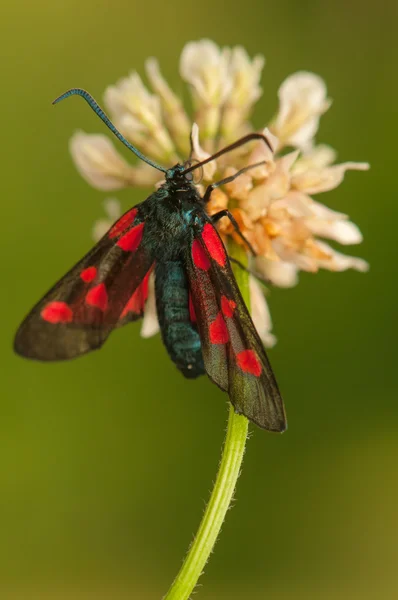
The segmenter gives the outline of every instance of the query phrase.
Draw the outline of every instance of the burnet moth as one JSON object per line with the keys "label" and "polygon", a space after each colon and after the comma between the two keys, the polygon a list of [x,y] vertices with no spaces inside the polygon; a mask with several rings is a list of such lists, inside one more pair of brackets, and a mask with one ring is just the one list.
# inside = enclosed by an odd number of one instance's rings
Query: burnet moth
{"label": "burnet moth", "polygon": [[186,378],[195,378],[206,373],[215,384],[228,394],[235,411],[262,428],[280,433],[286,429],[286,418],[282,399],[264,348],[243,300],[231,268],[230,259],[214,224],[222,217],[229,216],[238,232],[238,227],[229,211],[224,210],[210,217],[205,210],[213,189],[237,177],[251,166],[224,180],[211,184],[201,198],[193,182],[192,172],[208,162],[254,139],[262,140],[269,145],[267,138],[259,133],[251,133],[199,163],[164,168],[143,155],[123,137],[93,98],[85,90],[73,88],[56,99],[56,103],[72,95],[81,96],[123,144],[142,160],[165,174],[165,182],[145,200],[125,213],[93,248],[39,301],[22,323],[15,337],[15,351],[24,357],[44,361],[52,361],[70,359],[101,347],[114,329],[142,317],[147,295],[149,274],[154,271],[156,303],[162,338],[171,359]]}

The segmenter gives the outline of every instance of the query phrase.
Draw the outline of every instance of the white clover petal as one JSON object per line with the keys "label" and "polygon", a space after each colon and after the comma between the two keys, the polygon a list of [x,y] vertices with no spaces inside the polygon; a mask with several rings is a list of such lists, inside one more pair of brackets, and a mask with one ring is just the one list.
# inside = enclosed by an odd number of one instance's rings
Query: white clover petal
{"label": "white clover petal", "polygon": [[347,220],[341,220],[325,221],[314,219],[309,219],[306,223],[307,226],[314,235],[334,240],[344,245],[357,244],[363,242],[363,237],[357,225]]}
{"label": "white clover petal", "polygon": [[364,260],[360,258],[342,254],[334,249],[326,243],[317,240],[317,245],[320,250],[328,256],[324,259],[320,259],[318,262],[319,267],[332,271],[341,272],[351,268],[361,272],[367,272],[369,269],[369,264]]}
{"label": "white clover petal", "polygon": [[120,189],[135,183],[136,169],[128,164],[115,149],[113,144],[105,135],[99,134],[87,134],[81,131],[78,131],[71,137],[69,147],[72,157],[79,172],[92,186],[100,190],[108,191]]}
{"label": "white clover petal", "polygon": [[222,106],[232,90],[233,84],[229,68],[229,61],[230,51],[226,48],[221,50],[214,42],[205,39],[198,42],[190,42],[183,49],[180,61],[180,73],[183,79],[190,84],[195,111],[195,121],[199,124],[203,140],[208,140],[212,145],[219,130]]}
{"label": "white clover petal", "polygon": [[[274,170],[263,184],[252,189],[248,200],[258,204],[261,196],[261,203],[263,207],[267,207],[273,202],[286,196],[290,190],[291,184],[291,179],[290,170],[292,166],[297,158],[299,151],[294,151],[280,158],[276,161]],[[262,189],[261,195],[257,192],[260,188]]]}
{"label": "white clover petal", "polygon": [[249,191],[247,198],[245,198],[240,202],[240,206],[245,210],[250,219],[254,222],[258,219],[265,216],[270,202],[267,192],[268,191],[266,182],[255,186]]}
{"label": "white clover petal", "polygon": [[329,208],[323,204],[316,201],[307,195],[297,192],[301,194],[302,198],[306,201],[308,206],[310,209],[313,216],[321,220],[333,221],[334,220],[348,220],[348,216],[344,213],[338,212],[333,210]]}
{"label": "white clover petal", "polygon": [[145,126],[152,126],[158,124],[161,119],[160,99],[149,92],[143,83],[138,73],[132,72],[129,76],[121,79],[115,84],[106,88],[104,96],[105,103],[113,119],[117,121],[125,114],[128,113],[135,117]]}
{"label": "white clover petal", "polygon": [[298,270],[296,265],[291,263],[280,260],[270,260],[262,256],[257,256],[255,260],[255,269],[260,273],[275,286],[285,288],[294,287],[298,282]]}
{"label": "white clover petal", "polygon": [[146,338],[152,337],[154,335],[159,332],[160,328],[158,320],[156,307],[155,286],[155,277],[153,271],[150,275],[148,283],[148,297],[145,304],[143,320],[141,330],[141,337]]}
{"label": "white clover petal", "polygon": [[273,202],[269,212],[274,216],[279,215],[281,210],[285,211],[292,217],[297,219],[304,218],[309,218],[314,216],[311,203],[307,201],[307,199],[311,200],[304,194],[295,190],[291,190],[283,197]]}
{"label": "white clover petal", "polygon": [[331,102],[327,97],[326,86],[322,78],[313,73],[303,71],[291,75],[280,86],[278,93],[280,105],[278,113],[272,128],[283,146],[288,145],[303,149],[311,147],[318,128],[319,118],[329,107]]}
{"label": "white clover petal", "polygon": [[180,60],[180,73],[182,78],[192,86],[193,95],[194,99],[197,104],[203,103],[209,105],[218,106],[222,105],[230,93],[233,85],[229,70],[229,61],[230,51],[227,49],[221,49],[212,41],[207,39],[203,39],[197,42],[190,42],[186,44],[182,52]]}
{"label": "white clover petal", "polygon": [[325,144],[319,144],[301,155],[293,166],[292,170],[296,175],[307,171],[310,169],[320,169],[329,166],[335,162],[337,153],[332,147]]}
{"label": "white clover petal", "polygon": [[275,201],[285,198],[289,192],[291,179],[290,170],[292,166],[297,158],[299,151],[297,150],[286,155],[278,159],[272,166],[273,170],[265,181],[255,186],[251,189],[246,197],[241,198],[241,206],[247,211],[250,218],[254,221],[266,215],[266,212]]}
{"label": "white clover petal", "polygon": [[242,109],[246,109],[252,106],[262,95],[262,89],[259,83],[265,62],[263,55],[257,55],[251,60],[245,49],[241,46],[236,46],[231,50],[230,65],[230,73],[233,82],[231,91],[228,97],[228,104],[232,104]]}
{"label": "white clover petal", "polygon": [[269,348],[273,347],[276,343],[277,339],[271,332],[272,328],[272,322],[270,312],[264,294],[263,290],[254,277],[250,276],[249,282],[251,301],[251,309],[253,322],[261,339],[266,347]]}
{"label": "white clover petal", "polygon": [[311,169],[298,174],[292,174],[292,187],[296,188],[309,194],[315,194],[331,190],[339,186],[343,180],[347,170],[355,170],[366,171],[371,167],[368,163],[350,162],[340,164],[318,169]]}
{"label": "white clover petal", "polygon": [[[272,157],[273,157],[278,146],[279,142],[279,141],[276,135],[275,135],[270,131],[268,127],[265,127],[262,132],[263,135],[267,138],[272,150],[271,149]],[[265,144],[262,145],[266,148]]]}
{"label": "white clover petal", "polygon": [[270,132],[268,128],[266,128],[261,132],[267,139],[272,149],[272,151],[265,142],[260,140],[255,146],[253,150],[250,154],[247,160],[247,166],[259,163],[260,162],[264,162],[264,164],[250,170],[250,176],[256,180],[262,180],[269,176],[276,168],[274,157],[274,149],[276,149],[278,145],[278,139]]}
{"label": "white clover petal", "polygon": [[152,57],[146,60],[145,65],[147,74],[151,84],[154,89],[164,103],[166,109],[172,112],[181,107],[181,101],[174,93],[160,72],[159,64],[156,58]]}
{"label": "white clover petal", "polygon": [[250,112],[253,105],[259,98],[262,94],[262,89],[259,83],[264,63],[264,57],[258,55],[251,60],[243,47],[238,46],[232,49],[230,57],[229,72],[232,83],[229,94],[225,99],[225,104],[223,110],[221,125],[221,133],[225,140],[229,141],[234,137],[236,138],[243,134],[244,124]]}
{"label": "white clover petal", "polygon": [[132,72],[129,76],[118,81],[116,85],[108,87],[105,91],[104,100],[113,120],[126,137],[148,154],[157,159],[161,159],[165,161],[174,161],[176,157],[174,145],[170,136],[163,124],[160,97],[149,92],[137,72]]}
{"label": "white clover petal", "polygon": [[318,264],[318,260],[313,256],[305,254],[296,248],[296,245],[286,238],[280,237],[276,237],[272,242],[273,249],[282,261],[293,264],[299,269],[309,272],[317,272],[319,267]]}
{"label": "white clover petal", "polygon": [[[212,155],[202,149],[200,145],[199,138],[199,128],[197,124],[193,122],[191,133],[191,145],[192,149],[191,158],[196,160],[200,162],[205,160]],[[212,180],[213,177],[217,168],[216,160],[210,162],[202,167],[203,171],[203,178],[206,180]]]}
{"label": "white clover petal", "polygon": [[150,58],[145,63],[147,74],[153,88],[159,96],[163,107],[165,121],[177,145],[186,156],[189,151],[190,121],[185,111],[181,101],[172,90],[161,74],[158,62],[155,58]]}
{"label": "white clover petal", "polygon": [[[232,181],[232,182],[225,184],[225,188],[230,197],[239,200],[243,202],[248,198],[249,193],[253,187],[252,179],[249,172],[242,174]],[[225,170],[224,176],[227,177],[235,175],[237,171],[237,169],[233,167],[230,167]]]}
{"label": "white clover petal", "polygon": [[108,219],[102,218],[104,219],[99,219],[95,221],[92,230],[92,237],[95,242],[98,242],[107,232],[110,228],[112,224],[111,223]]}
{"label": "white clover petal", "polygon": [[121,205],[119,200],[115,198],[108,198],[103,201],[104,209],[109,218],[115,221],[121,216]]}

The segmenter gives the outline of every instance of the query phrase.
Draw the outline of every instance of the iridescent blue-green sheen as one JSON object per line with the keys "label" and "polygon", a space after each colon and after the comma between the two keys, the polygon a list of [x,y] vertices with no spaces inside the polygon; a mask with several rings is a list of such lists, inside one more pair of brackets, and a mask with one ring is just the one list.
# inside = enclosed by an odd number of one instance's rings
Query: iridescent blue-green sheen
{"label": "iridescent blue-green sheen", "polygon": [[199,334],[190,319],[189,308],[189,289],[187,277],[183,264],[179,259],[155,264],[155,280],[158,317],[163,340],[171,359],[186,377],[195,378],[205,373]]}

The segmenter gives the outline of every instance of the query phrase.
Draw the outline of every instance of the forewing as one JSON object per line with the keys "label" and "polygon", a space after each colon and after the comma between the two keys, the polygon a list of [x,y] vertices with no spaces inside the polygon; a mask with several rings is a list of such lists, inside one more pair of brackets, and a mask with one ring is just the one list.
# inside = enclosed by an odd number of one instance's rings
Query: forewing
{"label": "forewing", "polygon": [[207,374],[220,388],[228,392],[232,403],[237,413],[243,414],[257,425],[268,430],[280,432],[286,430],[286,418],[282,399],[272,370],[261,341],[243,300],[235,279],[223,244],[214,226],[207,222],[196,234],[187,253],[186,260],[193,303],[197,320],[197,324],[201,339],[204,362]]}
{"label": "forewing", "polygon": [[142,316],[147,286],[147,279],[153,263],[145,236],[144,210],[141,205],[125,213],[90,252],[69,271],[44,297],[31,311],[20,326],[15,339],[15,349],[18,354],[34,359],[51,361],[73,358],[101,346],[115,327]]}

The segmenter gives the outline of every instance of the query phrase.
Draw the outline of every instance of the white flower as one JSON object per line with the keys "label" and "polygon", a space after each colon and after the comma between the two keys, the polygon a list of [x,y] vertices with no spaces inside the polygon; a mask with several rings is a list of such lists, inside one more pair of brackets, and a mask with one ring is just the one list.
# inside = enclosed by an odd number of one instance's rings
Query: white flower
{"label": "white flower", "polygon": [[221,126],[221,132],[226,141],[232,141],[245,132],[242,127],[246,120],[254,103],[259,99],[262,94],[262,89],[259,83],[265,60],[263,56],[257,55],[251,60],[244,48],[238,46],[232,49],[231,54],[229,67],[230,77],[232,81],[232,86],[229,95],[226,97],[223,112]]}
{"label": "white flower", "polygon": [[254,262],[256,271],[261,274],[272,284],[278,287],[286,288],[293,287],[298,283],[298,270],[297,266],[291,263],[280,260],[271,260],[261,256],[256,257]]}
{"label": "white flower", "polygon": [[149,277],[148,288],[148,295],[145,306],[144,313],[143,321],[141,329],[141,337],[146,338],[151,337],[159,332],[160,328],[158,319],[156,306],[155,287],[155,277],[153,271]]}
{"label": "white flower", "polygon": [[326,86],[322,78],[315,74],[302,71],[289,76],[282,84],[278,92],[280,105],[278,114],[272,128],[273,133],[279,138],[281,146],[293,146],[304,150],[312,146],[313,139],[318,129],[320,116],[330,107],[331,100],[327,98]]}
{"label": "white flower", "polygon": [[266,347],[269,348],[273,347],[277,341],[275,336],[271,333],[272,327],[272,323],[269,308],[264,293],[264,291],[254,277],[250,276],[249,282],[252,311],[252,318],[261,339]]}
{"label": "white flower", "polygon": [[364,260],[359,258],[346,255],[338,252],[325,243],[320,241],[317,242],[318,248],[327,256],[323,257],[320,257],[318,261],[318,266],[333,271],[341,272],[350,269],[354,269],[358,271],[365,272],[369,270],[369,264]]}
{"label": "white flower", "polygon": [[221,49],[213,42],[209,40],[202,40],[198,42],[190,42],[184,47],[180,61],[180,75],[190,86],[194,106],[196,110],[194,118],[201,130],[204,139],[213,139],[217,134],[220,123],[222,106],[232,90],[233,82],[229,68],[230,52],[228,48]]}
{"label": "white flower", "polygon": [[106,89],[104,98],[109,111],[114,122],[132,143],[140,146],[143,152],[152,156],[156,159],[167,162],[177,161],[174,144],[162,120],[161,102],[158,96],[149,92],[144,85],[140,77],[136,72],[132,72],[128,77],[122,79],[114,86],[110,86]]}
{"label": "white flower", "polygon": [[293,170],[291,183],[293,188],[306,192],[308,194],[316,194],[334,189],[340,185],[344,178],[346,170],[356,170],[365,171],[370,168],[369,163],[347,162],[340,164],[318,168],[315,167],[295,174]]}
{"label": "white flower", "polygon": [[[321,116],[330,106],[325,83],[317,74],[299,72],[288,77],[279,88],[279,110],[269,129],[261,128],[270,143],[272,150],[263,142],[252,142],[203,166],[203,182],[196,185],[200,195],[211,184],[254,164],[262,163],[234,180],[214,190],[206,207],[209,216],[228,208],[258,256],[251,261],[254,269],[274,286],[291,287],[297,284],[300,270],[315,273],[321,268],[339,272],[350,268],[365,272],[369,266],[363,259],[341,254],[323,240],[330,240],[345,245],[360,243],[363,239],[360,229],[344,214],[326,206],[311,196],[336,188],[342,183],[347,170],[368,170],[368,163],[348,162],[336,164],[336,152],[329,145],[315,145],[314,139]],[[242,47],[220,48],[213,42],[207,39],[186,44],[180,62],[180,76],[188,83],[192,95],[193,115],[189,117],[181,101],[165,80],[155,59],[148,59],[145,66],[152,90],[146,87],[136,72],[107,89],[105,99],[115,123],[132,143],[151,158],[167,167],[190,158],[201,161],[245,133],[254,131],[248,117],[261,92],[260,78],[264,62],[262,55],[250,58]],[[71,139],[71,152],[78,168],[87,181],[99,189],[110,190],[131,186],[161,185],[159,172],[144,163],[132,168],[117,152],[107,137],[78,133]],[[262,289],[251,281],[253,319],[265,345],[270,346],[275,342],[268,308]],[[152,274],[141,335],[148,336],[158,330]],[[118,202],[110,199],[105,206],[107,217],[96,223],[95,236],[103,235],[120,213]],[[228,219],[224,218],[217,223],[220,233],[227,244],[230,238],[243,245],[241,239]],[[294,151],[284,153],[289,145]]]}
{"label": "white flower", "polygon": [[105,218],[101,218],[95,221],[93,226],[92,235],[93,239],[97,242],[104,236],[114,223],[121,215],[121,208],[120,203],[117,199],[113,198],[107,198],[103,203],[104,210],[106,214]]}
{"label": "white flower", "polygon": [[69,146],[72,157],[81,175],[94,187],[100,190],[108,191],[120,189],[134,185],[140,186],[153,184],[156,179],[153,169],[143,163],[136,167],[130,166],[116,150],[109,138],[101,134],[87,134],[78,130],[71,138]]}
{"label": "white flower", "polygon": [[272,149],[272,151],[266,143],[256,144],[253,150],[250,154],[247,160],[247,164],[256,164],[262,162],[263,164],[256,167],[257,168],[250,169],[250,175],[254,180],[263,181],[272,174],[275,169],[275,150],[278,146],[278,138],[272,134],[267,127],[263,129],[262,133],[267,139]]}
{"label": "white flower", "polygon": [[345,219],[333,220],[322,220],[314,218],[310,218],[305,221],[305,223],[313,235],[330,239],[345,245],[362,243],[363,237],[357,225]]}
{"label": "white flower", "polygon": [[293,172],[298,175],[308,170],[314,169],[318,169],[329,166],[335,162],[337,153],[333,148],[325,144],[319,144],[311,147],[301,154],[299,158],[296,162],[293,168]]}
{"label": "white flower", "polygon": [[229,67],[230,53],[229,49],[225,48],[221,50],[215,43],[210,40],[205,39],[198,42],[190,42],[185,46],[181,55],[180,64],[180,73],[182,78],[191,85],[193,97],[196,106],[203,104],[217,106],[222,105],[231,92],[233,84]]}
{"label": "white flower", "polygon": [[263,55],[257,55],[251,60],[245,49],[241,46],[237,46],[231,50],[230,70],[233,83],[231,91],[228,97],[228,103],[241,107],[244,111],[251,107],[262,95],[262,88],[259,84],[265,61]]}
{"label": "white flower", "polygon": [[191,124],[181,101],[171,89],[166,81],[161,74],[158,62],[155,58],[151,58],[146,61],[146,71],[152,87],[159,96],[163,107],[165,122],[179,150],[186,155],[189,153],[189,136]]}
{"label": "white flower", "polygon": [[[192,127],[191,136],[191,142],[192,150],[191,159],[197,160],[199,162],[203,161],[210,157],[210,154],[201,148],[199,140],[199,128],[197,124],[193,123]],[[203,171],[203,177],[208,180],[212,180],[216,170],[217,166],[214,160],[202,167]]]}

